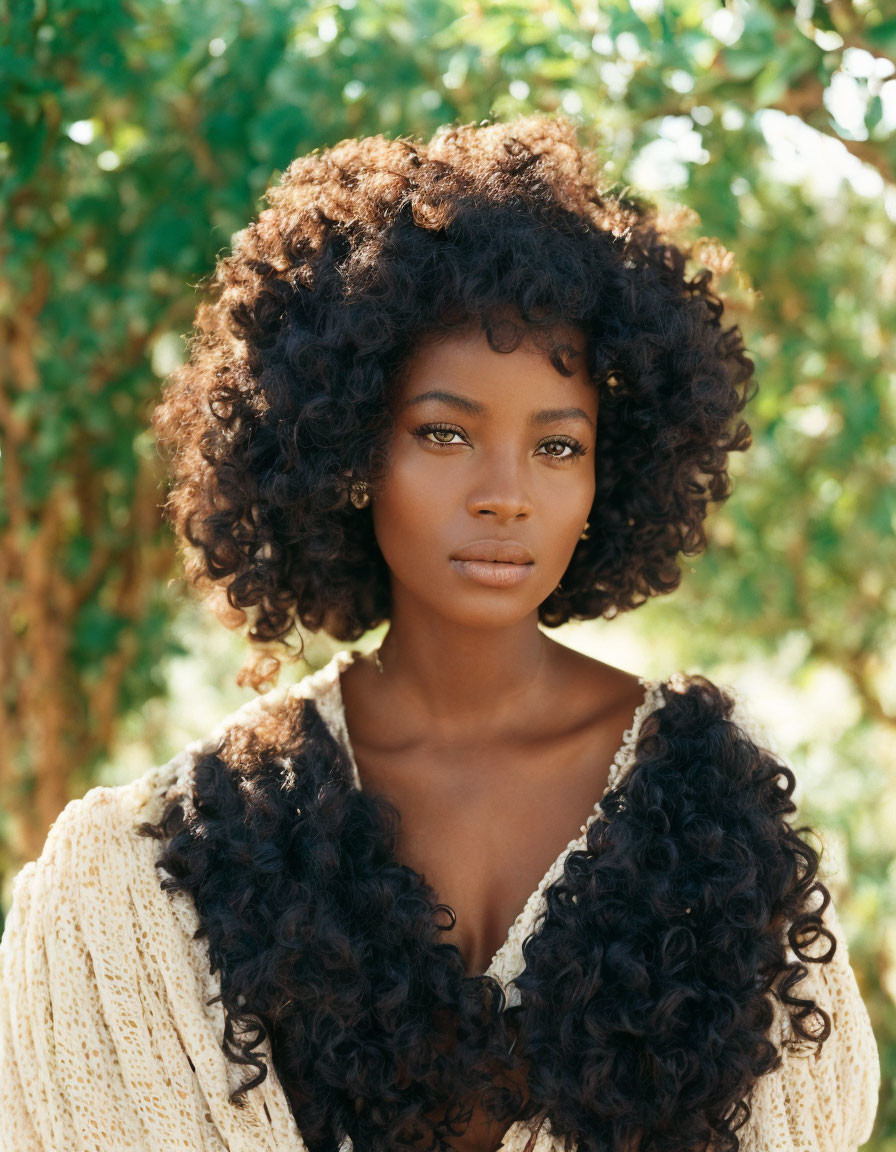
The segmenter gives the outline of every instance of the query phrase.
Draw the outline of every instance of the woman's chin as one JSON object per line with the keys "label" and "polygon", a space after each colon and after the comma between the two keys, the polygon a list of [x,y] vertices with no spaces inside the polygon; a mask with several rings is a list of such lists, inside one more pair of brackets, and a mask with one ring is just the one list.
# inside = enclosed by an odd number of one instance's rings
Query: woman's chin
{"label": "woman's chin", "polygon": [[530,617],[537,616],[539,605],[547,598],[548,592],[539,600],[535,599],[529,589],[523,597],[517,592],[475,587],[461,597],[456,594],[442,598],[437,604],[433,603],[431,593],[426,599],[433,604],[432,614],[460,628],[501,629],[516,625]]}

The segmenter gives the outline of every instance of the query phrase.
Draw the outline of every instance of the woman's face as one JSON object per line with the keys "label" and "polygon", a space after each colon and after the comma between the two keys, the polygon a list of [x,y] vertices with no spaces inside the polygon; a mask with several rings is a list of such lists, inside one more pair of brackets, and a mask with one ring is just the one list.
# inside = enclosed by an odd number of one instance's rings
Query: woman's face
{"label": "woman's face", "polygon": [[585,368],[585,334],[576,331],[563,338],[579,352],[563,359],[575,373],[568,378],[557,372],[546,355],[524,341],[511,353],[492,351],[483,330],[462,333],[418,347],[396,400],[395,427],[389,445],[389,470],[385,481],[373,494],[371,510],[376,538],[391,573],[393,609],[409,596],[428,612],[462,625],[478,627],[506,626],[536,611],[558,584],[569,562],[590,511],[595,491],[594,456],[598,396]]}

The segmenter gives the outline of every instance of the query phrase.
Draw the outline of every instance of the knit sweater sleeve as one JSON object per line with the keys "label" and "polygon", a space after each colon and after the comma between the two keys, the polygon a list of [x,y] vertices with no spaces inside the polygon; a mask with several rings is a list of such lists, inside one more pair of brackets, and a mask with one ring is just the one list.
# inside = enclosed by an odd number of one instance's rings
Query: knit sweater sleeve
{"label": "knit sweater sleeve", "polygon": [[[100,881],[101,837],[95,834],[104,816],[105,790],[96,790],[83,799],[69,803],[52,826],[39,859],[26,865],[18,874],[0,948],[0,1095],[5,1103],[0,1123],[0,1147],[11,1152],[53,1152],[64,1149],[100,1148],[104,1140],[130,1139],[139,1147],[139,1118],[126,1107],[122,1063],[118,1056],[117,1037],[103,1004],[102,987],[107,973],[96,968],[89,941],[91,908],[85,909],[85,899]],[[106,1095],[101,1109],[96,1107],[96,1084],[102,1084]],[[108,876],[108,898],[115,899]],[[123,956],[118,973],[125,978]]]}
{"label": "knit sweater sleeve", "polygon": [[159,842],[133,834],[137,813],[136,794],[151,791],[145,778],[135,785],[95,789],[67,805],[51,828],[40,857],[18,872],[0,951],[0,1152],[271,1152],[275,1149],[305,1150],[274,1076],[249,1095],[250,1104],[241,1110],[229,1101],[229,1092],[245,1079],[220,1049],[225,1024],[220,1003],[208,1004],[220,984],[209,974],[206,944],[192,937],[198,921],[189,903],[161,890],[153,862]]}
{"label": "knit sweater sleeve", "polygon": [[[834,900],[830,900],[821,920],[837,941],[834,955],[828,963],[806,963],[807,975],[793,987],[791,995],[814,1000],[831,1019],[831,1033],[816,1054],[816,1046],[803,1043],[796,1053],[780,1041],[794,1035],[786,1006],[775,1001],[776,1017],[772,1037],[781,1049],[782,1061],[776,1070],[758,1079],[750,1096],[751,1118],[738,1130],[741,1152],[856,1152],[871,1136],[876,1114],[881,1077],[880,1061],[870,1017],[849,958],[849,947]],[[753,717],[741,701],[735,718],[755,742],[776,752],[766,730]],[[825,955],[831,943],[823,936],[803,949],[811,956]],[[816,893],[810,906],[817,911],[822,907],[821,893]],[[808,1023],[810,1032],[818,1032],[817,1016]],[[787,961],[798,959],[788,946]]]}
{"label": "knit sweater sleeve", "polygon": [[[848,958],[847,942],[832,902],[823,915],[823,922],[837,940],[835,957],[827,964],[807,964],[810,973],[794,987],[793,994],[814,1000],[831,1018],[831,1033],[816,1056],[814,1046],[804,1045],[806,1051],[796,1054],[784,1046],[780,1068],[756,1081],[750,1101],[751,1117],[738,1132],[742,1152],[854,1152],[870,1138],[875,1120],[880,1082],[880,1063],[870,1019]],[[778,1036],[792,1036],[791,1024],[781,1016]],[[809,952],[825,948],[828,942],[822,939]],[[818,1031],[814,1021],[810,1031]]]}

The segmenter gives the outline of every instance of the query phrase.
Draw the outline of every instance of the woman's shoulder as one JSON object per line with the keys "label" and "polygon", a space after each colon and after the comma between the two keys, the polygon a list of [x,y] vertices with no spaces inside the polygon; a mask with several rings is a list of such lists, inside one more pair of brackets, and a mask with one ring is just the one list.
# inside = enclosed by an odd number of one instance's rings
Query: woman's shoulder
{"label": "woman's shoulder", "polygon": [[210,732],[189,742],[168,759],[129,781],[115,785],[94,785],[82,796],[69,801],[58,815],[48,831],[39,857],[25,864],[17,875],[14,885],[27,883],[38,863],[43,870],[57,867],[60,859],[72,852],[77,862],[77,874],[87,877],[95,856],[106,853],[136,821],[155,819],[171,791],[183,783],[198,758],[218,747],[224,739],[240,731],[259,732],[269,723],[278,725],[306,699],[314,700],[326,722],[330,722],[339,671],[350,653],[339,651],[324,666],[312,671],[294,684],[276,687],[245,702],[224,716]]}
{"label": "woman's shoulder", "polygon": [[584,714],[594,707],[594,700],[600,700],[604,709],[630,715],[642,720],[652,713],[665,709],[665,718],[675,716],[677,723],[686,725],[689,719],[697,728],[714,718],[730,720],[750,739],[767,747],[771,741],[770,733],[752,705],[745,690],[724,677],[699,670],[671,669],[667,671],[637,673],[602,661],[583,652],[569,650],[564,656],[568,671],[568,680]]}
{"label": "woman's shoulder", "polygon": [[182,795],[197,760],[219,748],[225,739],[264,730],[267,721],[279,724],[289,709],[304,699],[322,696],[335,668],[320,669],[293,685],[272,689],[247,701],[223,717],[209,733],[187,743],[175,755],[128,782],[115,785],[98,784],[67,803],[50,826],[38,856],[22,865],[13,880],[5,930],[0,938],[0,977],[11,978],[12,966],[31,954],[32,944],[41,939],[54,939],[59,981],[66,982],[62,945],[84,957],[88,951],[107,957],[119,949],[122,973],[127,955],[138,962],[127,940],[135,930],[157,935],[174,932],[172,948],[184,958],[189,951],[193,967],[200,971],[204,962],[201,949],[193,955],[192,935],[197,925],[195,911],[182,892],[163,892],[155,863],[159,851],[156,839],[142,832],[143,824],[157,824],[169,803]]}
{"label": "woman's shoulder", "polygon": [[131,782],[106,790],[116,792],[116,801],[123,811],[130,812],[161,804],[172,790],[180,790],[198,759],[218,749],[227,741],[237,741],[244,736],[269,737],[276,744],[278,733],[294,733],[299,724],[303,701],[312,701],[327,726],[337,734],[339,730],[339,674],[354,655],[349,650],[338,650],[324,665],[310,671],[296,682],[272,688],[244,702],[221,718],[210,732],[191,741],[164,763],[154,767]]}

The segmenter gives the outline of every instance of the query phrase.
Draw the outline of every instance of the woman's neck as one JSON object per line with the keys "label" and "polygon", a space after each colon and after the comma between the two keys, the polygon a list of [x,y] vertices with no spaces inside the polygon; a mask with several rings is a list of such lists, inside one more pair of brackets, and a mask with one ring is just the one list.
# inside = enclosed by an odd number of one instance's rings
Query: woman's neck
{"label": "woman's neck", "polygon": [[506,628],[461,628],[449,621],[430,618],[423,623],[399,612],[394,615],[379,652],[384,688],[407,701],[437,729],[443,719],[451,731],[476,727],[481,720],[492,726],[505,714],[518,716],[527,699],[538,699],[545,677],[550,674],[552,649],[558,646],[537,628],[537,616]]}

